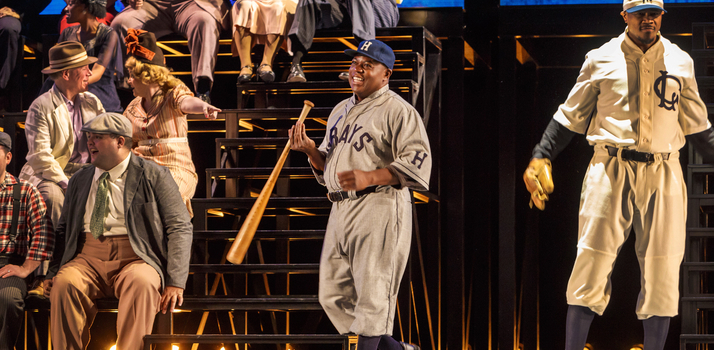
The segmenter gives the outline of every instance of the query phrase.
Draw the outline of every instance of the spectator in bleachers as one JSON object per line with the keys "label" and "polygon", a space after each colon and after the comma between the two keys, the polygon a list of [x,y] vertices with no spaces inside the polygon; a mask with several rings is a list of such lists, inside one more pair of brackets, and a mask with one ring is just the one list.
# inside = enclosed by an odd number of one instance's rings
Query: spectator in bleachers
{"label": "spectator in bleachers", "polygon": [[231,11],[233,27],[233,56],[240,55],[241,69],[237,82],[242,83],[252,80],[253,74],[253,66],[250,55],[251,48],[257,44],[264,44],[263,58],[256,72],[260,80],[269,83],[275,81],[275,74],[272,68],[274,57],[284,41],[287,31],[290,27],[294,16],[297,0],[236,0]]}
{"label": "spectator in bleachers", "polygon": [[[4,48],[2,54],[0,54],[0,90],[5,90],[12,74],[17,64],[19,50],[23,50],[19,46],[19,41],[21,29],[20,15],[15,10],[10,7],[2,7],[0,10],[0,47]],[[5,106],[0,105],[0,109]]]}
{"label": "spectator in bleachers", "polygon": [[23,167],[19,177],[23,180],[30,182],[38,188],[45,202],[54,227],[58,224],[69,179],[72,175],[91,161],[86,136],[80,129],[84,123],[105,112],[102,102],[93,94],[87,91],[92,72],[88,66],[98,60],[87,55],[83,46],[74,40],[55,44],[49,51],[50,66],[42,70],[42,74],[49,74],[54,84],[51,89],[34,100],[26,115],[25,132],[28,143],[27,163]]}
{"label": "spectator in bleachers", "polygon": [[157,46],[154,33],[130,29],[126,38],[126,45],[130,55],[126,64],[129,76],[129,84],[133,87],[136,98],[131,102],[124,113],[133,125],[134,154],[168,168],[177,184],[184,202],[192,216],[191,199],[194,194],[198,180],[187,137],[187,114],[204,114],[207,118],[216,119],[219,109],[193,96],[189,88],[171,74],[165,65],[162,50]]}
{"label": "spectator in bleachers", "polygon": [[[109,26],[114,18],[118,13],[115,7],[116,0],[103,1],[106,3],[106,13],[105,17],[101,18],[97,18],[98,22]],[[70,26],[75,26],[79,24],[78,22],[68,22],[68,10],[66,7],[60,21],[60,26],[59,31],[60,33]],[[66,0],[68,4],[72,1],[70,0]],[[98,3],[98,0],[94,1]]]}
{"label": "spectator in bleachers", "polygon": [[27,285],[25,280],[42,262],[50,258],[54,245],[54,233],[50,222],[46,215],[46,208],[43,200],[37,189],[31,184],[16,178],[5,170],[12,158],[10,135],[0,131],[0,221],[4,222],[0,232],[2,252],[0,256],[0,326],[0,349],[13,349],[20,332],[23,318],[24,300],[27,294]]}
{"label": "spectator in bleachers", "polygon": [[213,76],[218,50],[218,43],[223,15],[227,13],[229,7],[220,5],[227,0],[124,0],[128,5],[122,12],[117,15],[112,23],[112,27],[124,38],[129,28],[146,30],[152,32],[159,37],[175,32],[180,34],[188,39],[188,48],[191,54],[191,69],[193,82],[196,94],[201,99],[210,104],[210,92],[213,82]]}
{"label": "spectator in bleachers", "polygon": [[[88,91],[97,96],[102,102],[106,111],[117,112],[122,112],[123,110],[116,88],[115,79],[120,79],[123,75],[123,64],[118,34],[112,29],[98,20],[106,16],[106,0],[69,0],[67,9],[67,23],[78,23],[79,25],[69,27],[61,32],[58,42],[73,41],[81,43],[89,56],[97,57],[98,61],[93,65],[92,74],[89,79]],[[53,81],[49,79],[44,84],[41,93],[48,91],[52,87]]]}
{"label": "spectator in bleachers", "polygon": [[[30,36],[37,40],[39,37],[37,27],[30,24],[37,24],[37,18],[39,13],[46,7],[50,0],[35,0],[31,1],[9,0],[0,0],[0,49],[0,92],[0,110],[7,110],[11,105],[9,98],[11,89],[16,89],[16,86],[8,86],[13,73],[21,62],[23,48],[21,38],[21,33],[26,36]],[[22,110],[14,110],[19,113]]]}
{"label": "spectator in bleachers", "polygon": [[[311,47],[316,30],[341,27],[350,25],[355,39],[358,43],[364,40],[375,39],[375,28],[385,28],[397,26],[399,15],[396,0],[299,0],[296,11],[294,20],[290,29],[289,34],[293,56],[288,82],[305,82],[306,78],[301,65],[303,57]],[[345,80],[346,76],[340,78]]]}
{"label": "spectator in bleachers", "polygon": [[105,113],[85,124],[81,130],[88,134],[88,145],[93,154],[92,165],[82,169],[71,179],[67,192],[67,201],[55,233],[59,243],[55,247],[52,260],[45,284],[45,294],[51,301],[51,336],[54,349],[86,349],[90,336],[90,329],[97,311],[95,299],[118,297],[117,322],[117,349],[126,350],[143,349],[142,343],[145,335],[150,334],[157,311],[170,312],[183,303],[183,293],[188,275],[192,236],[192,227],[188,213],[180,198],[177,187],[167,169],[133,155],[131,151],[132,126],[126,118],[116,113]]}

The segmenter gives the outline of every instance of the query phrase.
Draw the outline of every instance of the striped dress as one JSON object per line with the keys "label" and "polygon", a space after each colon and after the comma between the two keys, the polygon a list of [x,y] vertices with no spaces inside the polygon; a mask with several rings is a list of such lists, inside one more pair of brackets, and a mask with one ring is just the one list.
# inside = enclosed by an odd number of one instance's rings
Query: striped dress
{"label": "striped dress", "polygon": [[193,218],[193,213],[190,201],[194,194],[197,185],[198,179],[187,140],[180,140],[187,137],[187,117],[180,109],[181,102],[186,98],[193,96],[192,92],[182,84],[170,90],[165,95],[160,89],[152,98],[152,107],[148,112],[143,109],[141,97],[134,98],[123,114],[131,121],[133,128],[133,152],[140,157],[150,160],[168,168],[179,188],[180,194]]}

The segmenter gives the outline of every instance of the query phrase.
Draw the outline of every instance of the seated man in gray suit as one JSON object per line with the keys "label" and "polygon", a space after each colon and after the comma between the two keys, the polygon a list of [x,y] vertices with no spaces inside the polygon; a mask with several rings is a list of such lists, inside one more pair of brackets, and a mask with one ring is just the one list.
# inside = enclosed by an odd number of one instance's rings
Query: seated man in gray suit
{"label": "seated man in gray suit", "polygon": [[117,322],[117,349],[143,349],[143,336],[151,332],[154,319],[159,307],[165,313],[183,304],[183,291],[188,275],[192,230],[189,215],[169,170],[131,154],[132,127],[128,119],[118,113],[104,113],[83,125],[82,131],[87,133],[89,151],[92,155],[92,164],[76,173],[70,180],[62,213],[56,232],[56,246],[45,284],[45,294],[51,301],[51,335],[54,349],[85,349],[89,340],[89,330],[97,311],[94,299],[114,296],[119,299]]}

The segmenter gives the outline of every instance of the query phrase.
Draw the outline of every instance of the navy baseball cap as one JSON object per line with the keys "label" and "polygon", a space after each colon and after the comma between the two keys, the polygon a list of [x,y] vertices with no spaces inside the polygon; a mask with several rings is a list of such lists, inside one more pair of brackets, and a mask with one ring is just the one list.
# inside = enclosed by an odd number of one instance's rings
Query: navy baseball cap
{"label": "navy baseball cap", "polygon": [[662,11],[667,12],[664,8],[664,2],[661,0],[623,0],[623,10],[628,13],[632,13],[644,10],[651,9],[657,9]]}
{"label": "navy baseball cap", "polygon": [[371,58],[383,64],[392,71],[395,60],[395,55],[392,49],[384,43],[375,39],[363,41],[360,43],[357,50],[348,49],[344,51],[348,56],[353,57],[358,54]]}

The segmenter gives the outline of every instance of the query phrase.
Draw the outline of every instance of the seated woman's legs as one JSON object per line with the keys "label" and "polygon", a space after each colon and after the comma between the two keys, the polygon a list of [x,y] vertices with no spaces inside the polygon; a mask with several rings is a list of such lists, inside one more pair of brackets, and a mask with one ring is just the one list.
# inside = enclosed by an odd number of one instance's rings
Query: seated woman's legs
{"label": "seated woman's legs", "polygon": [[275,78],[275,75],[272,69],[273,61],[279,49],[282,42],[282,36],[275,34],[267,34],[266,37],[266,42],[261,63],[261,64],[257,70],[259,76],[262,81],[267,82],[273,82]]}
{"label": "seated woman's legs", "polygon": [[241,69],[238,81],[242,83],[250,81],[253,75],[253,71],[250,53],[252,45],[252,36],[246,27],[236,26],[236,29],[233,40],[237,48],[241,64]]}

